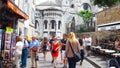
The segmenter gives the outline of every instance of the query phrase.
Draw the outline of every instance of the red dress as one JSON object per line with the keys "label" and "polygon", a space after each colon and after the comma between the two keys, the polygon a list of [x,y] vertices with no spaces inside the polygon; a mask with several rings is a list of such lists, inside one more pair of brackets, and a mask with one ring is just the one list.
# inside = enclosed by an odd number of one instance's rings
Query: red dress
{"label": "red dress", "polygon": [[53,50],[55,50],[55,53],[52,53],[52,57],[58,57],[59,53],[59,47],[58,42],[57,44],[53,44],[52,49]]}

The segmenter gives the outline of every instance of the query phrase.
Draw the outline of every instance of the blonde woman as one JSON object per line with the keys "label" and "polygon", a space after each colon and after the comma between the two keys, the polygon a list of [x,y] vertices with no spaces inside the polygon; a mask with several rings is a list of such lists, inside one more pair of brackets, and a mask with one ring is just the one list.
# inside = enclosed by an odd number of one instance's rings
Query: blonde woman
{"label": "blonde woman", "polygon": [[72,32],[71,31],[68,35],[69,39],[66,44],[66,56],[68,60],[69,68],[76,68],[76,61],[74,59],[74,55],[70,46],[70,43],[75,53],[79,52],[80,50],[80,45],[77,39],[76,38],[74,33]]}
{"label": "blonde woman", "polygon": [[17,37],[17,42],[15,47],[12,48],[15,50],[15,60],[16,68],[20,68],[20,61],[22,53],[22,50],[24,45],[22,41],[22,38],[21,37]]}

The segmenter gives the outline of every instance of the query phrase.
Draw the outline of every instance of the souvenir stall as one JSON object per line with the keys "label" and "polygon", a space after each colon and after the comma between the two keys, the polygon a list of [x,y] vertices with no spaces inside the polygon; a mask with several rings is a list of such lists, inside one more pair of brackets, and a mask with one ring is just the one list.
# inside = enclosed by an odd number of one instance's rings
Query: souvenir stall
{"label": "souvenir stall", "polygon": [[13,55],[13,51],[12,47],[15,46],[16,41],[16,37],[15,30],[17,26],[17,23],[18,19],[28,19],[28,16],[23,12],[12,2],[10,1],[12,0],[0,0],[0,61],[3,65],[4,68],[14,68],[11,66],[14,66],[14,64],[12,59]]}

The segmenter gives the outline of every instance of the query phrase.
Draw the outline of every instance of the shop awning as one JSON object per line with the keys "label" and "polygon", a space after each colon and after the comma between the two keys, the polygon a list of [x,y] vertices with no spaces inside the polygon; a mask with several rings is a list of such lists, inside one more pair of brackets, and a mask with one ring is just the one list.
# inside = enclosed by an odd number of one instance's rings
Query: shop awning
{"label": "shop awning", "polygon": [[100,25],[96,26],[98,27],[98,31],[107,30],[116,30],[120,29],[120,21],[116,22],[105,24]]}
{"label": "shop awning", "polygon": [[14,12],[25,19],[28,19],[29,18],[28,15],[27,15],[22,11],[13,3],[9,0],[7,0],[7,7],[14,11]]}

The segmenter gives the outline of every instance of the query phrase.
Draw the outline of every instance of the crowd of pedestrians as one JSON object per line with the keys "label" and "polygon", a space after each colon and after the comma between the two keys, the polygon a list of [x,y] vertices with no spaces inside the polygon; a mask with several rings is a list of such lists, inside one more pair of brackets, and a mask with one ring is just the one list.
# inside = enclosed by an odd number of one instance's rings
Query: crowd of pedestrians
{"label": "crowd of pedestrians", "polygon": [[86,52],[88,57],[89,55],[90,57],[90,48],[92,41],[91,37],[89,36],[91,35],[87,35],[79,37],[79,38],[78,40],[73,32],[71,32],[67,35],[68,34],[63,34],[62,39],[59,39],[54,36],[56,35],[52,35],[52,37],[53,38],[49,39],[46,37],[45,36],[41,42],[41,45],[40,43],[37,39],[36,37],[32,37],[32,41],[28,41],[28,36],[24,37],[26,38],[21,38],[19,35],[17,38],[16,46],[12,48],[14,51],[15,60],[16,68],[26,68],[27,64],[27,60],[29,53],[30,55],[31,61],[32,65],[31,63],[31,68],[37,68],[37,62],[39,59],[38,53],[40,46],[44,56],[44,61],[46,61],[47,52],[51,52],[51,55],[53,59],[52,59],[51,63],[53,63],[54,68],[56,68],[56,66],[58,62],[57,60],[59,55],[61,55],[61,63],[63,64],[63,68],[67,68],[69,65],[69,68],[75,68],[76,66],[76,61],[74,61],[74,55],[70,47],[70,45],[71,45],[75,53],[78,52],[80,52],[81,57],[80,64],[81,66],[84,59],[85,53]]}
{"label": "crowd of pedestrians", "polygon": [[51,62],[52,63],[53,63],[54,68],[56,68],[57,63],[57,59],[60,54],[61,56],[61,63],[63,64],[63,68],[67,68],[69,65],[69,68],[75,68],[76,66],[76,61],[74,61],[74,55],[70,47],[70,42],[75,52],[80,52],[81,57],[80,64],[81,66],[84,59],[85,54],[86,52],[86,56],[90,56],[91,52],[90,51],[92,43],[92,39],[89,34],[83,35],[85,36],[80,36],[78,40],[73,32],[71,32],[67,35],[68,34],[63,34],[63,38],[61,39],[56,38],[55,35],[52,35],[52,38],[49,40],[45,37],[42,41],[41,45],[40,45],[42,48],[44,56],[44,60],[46,61],[46,55],[49,50],[51,53],[52,58],[53,58]]}
{"label": "crowd of pedestrians", "polygon": [[[38,51],[39,53],[39,49],[40,47],[42,51],[44,56],[42,57],[44,57],[44,61],[46,61],[47,52],[51,52],[52,59],[51,63],[53,64],[54,68],[56,68],[56,66],[58,62],[58,56],[62,57],[61,58],[61,63],[63,64],[63,68],[76,68],[76,64],[77,62],[75,60],[75,55],[74,53],[81,53],[80,54],[81,58],[79,62],[81,66],[82,64],[85,56],[88,57],[91,55],[91,51],[92,39],[90,35],[88,34],[84,34],[86,35],[81,36],[78,38],[76,38],[75,33],[71,32],[68,34],[63,34],[62,39],[59,39],[54,36],[56,35],[52,35],[51,39],[49,39],[46,37],[45,36],[41,42],[41,45],[40,43],[37,39],[36,37],[32,37],[32,41],[28,41],[28,36],[24,37],[26,38],[21,38],[19,35],[16,40],[17,42],[16,41],[16,46],[12,48],[14,50],[13,54],[14,53],[16,68],[26,68],[27,64],[27,60],[29,53],[30,55],[31,61],[32,65],[31,63],[31,68],[37,68],[37,65],[40,65],[36,62],[39,60]],[[115,49],[118,51],[120,51],[120,41],[118,37],[115,41]],[[116,57],[117,60],[120,67],[120,57]],[[110,66],[113,66],[113,62],[114,61],[110,62]],[[73,54],[73,50],[74,52]]]}

